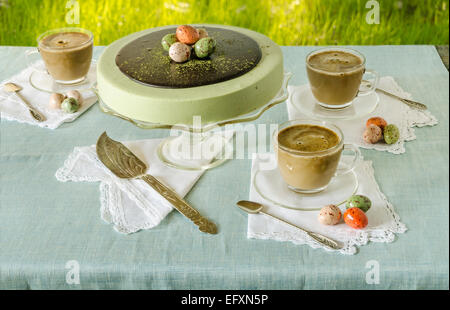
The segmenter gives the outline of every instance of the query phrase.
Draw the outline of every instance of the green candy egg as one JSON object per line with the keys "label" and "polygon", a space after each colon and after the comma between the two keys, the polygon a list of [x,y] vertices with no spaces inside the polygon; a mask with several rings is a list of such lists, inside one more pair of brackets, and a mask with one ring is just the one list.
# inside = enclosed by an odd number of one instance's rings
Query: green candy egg
{"label": "green candy egg", "polygon": [[216,42],[213,38],[209,37],[208,37],[200,39],[196,42],[194,47],[196,56],[199,58],[205,58],[212,54],[216,46]]}
{"label": "green candy egg", "polygon": [[78,99],[72,98],[74,97],[71,97],[64,99],[62,103],[61,104],[61,108],[64,112],[69,113],[73,113],[77,112],[80,106],[77,100]]}
{"label": "green candy egg", "polygon": [[355,207],[360,209],[364,212],[367,212],[370,208],[372,204],[370,199],[367,197],[363,195],[353,195],[347,200],[346,205],[346,209],[353,208]]}
{"label": "green candy egg", "polygon": [[175,33],[171,33],[173,34],[168,34],[163,37],[161,41],[162,47],[163,45],[164,50],[169,51],[171,45],[174,43],[178,41]]}
{"label": "green candy egg", "polygon": [[393,124],[388,124],[384,129],[384,133],[383,131],[384,137],[384,139],[387,144],[393,144],[397,142],[399,140],[400,134],[399,130],[397,126]]}

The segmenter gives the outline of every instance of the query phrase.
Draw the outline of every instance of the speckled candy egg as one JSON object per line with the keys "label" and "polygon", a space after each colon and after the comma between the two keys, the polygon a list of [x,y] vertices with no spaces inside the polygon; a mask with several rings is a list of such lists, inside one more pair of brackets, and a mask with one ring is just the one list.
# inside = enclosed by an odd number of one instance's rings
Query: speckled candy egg
{"label": "speckled candy egg", "polygon": [[371,124],[364,130],[363,134],[363,138],[365,142],[373,144],[376,143],[381,140],[382,136],[383,136],[381,128],[375,125]]}
{"label": "speckled candy egg", "polygon": [[208,37],[208,33],[205,28],[198,28],[197,30],[199,35],[199,39],[205,38]]}
{"label": "speckled candy egg", "polygon": [[189,25],[180,25],[176,30],[176,36],[179,42],[191,45],[196,43],[199,39],[199,34],[197,30],[193,27]]}
{"label": "speckled candy egg", "polygon": [[196,56],[200,58],[205,58],[212,54],[215,48],[216,44],[215,40],[210,37],[206,37],[208,38],[203,38],[198,41],[195,45],[194,47]]}
{"label": "speckled candy egg", "polygon": [[49,107],[56,110],[61,108],[61,104],[65,98],[66,97],[62,94],[58,93],[52,93],[49,100]]}
{"label": "speckled candy egg", "polygon": [[348,208],[344,214],[344,220],[347,225],[355,229],[361,229],[365,228],[368,224],[368,219],[366,215],[361,209],[357,208]]}
{"label": "speckled candy egg", "polygon": [[80,92],[76,90],[71,90],[67,92],[66,95],[67,98],[75,98],[77,101],[79,105],[81,105],[83,101],[83,98]]}
{"label": "speckled candy egg", "polygon": [[164,49],[164,50],[169,51],[171,45],[178,41],[175,33],[171,33],[166,35],[162,38],[161,43]]}
{"label": "speckled candy egg", "polygon": [[61,108],[64,112],[69,113],[73,113],[77,112],[79,108],[79,104],[77,100],[74,98],[65,98],[61,105]]}
{"label": "speckled candy egg", "polygon": [[339,208],[336,206],[331,204],[322,208],[319,213],[318,218],[318,219],[321,224],[328,225],[335,225],[340,222],[341,216],[341,212]]}
{"label": "speckled candy egg", "polygon": [[393,144],[397,142],[399,140],[400,134],[399,130],[397,126],[393,124],[388,124],[384,129],[384,139],[387,144]]}
{"label": "speckled candy egg", "polygon": [[170,48],[169,51],[169,55],[172,60],[178,63],[181,63],[186,61],[190,58],[191,54],[191,47],[185,44],[179,42],[175,42]]}
{"label": "speckled candy egg", "polygon": [[363,195],[353,195],[347,200],[346,204],[346,208],[348,209],[351,208],[355,208],[355,207],[360,209],[364,212],[367,212],[370,208],[372,204],[371,200],[367,197]]}
{"label": "speckled candy egg", "polygon": [[366,123],[366,127],[367,127],[372,124],[377,126],[383,130],[387,125],[387,122],[381,117],[372,117],[368,119]]}

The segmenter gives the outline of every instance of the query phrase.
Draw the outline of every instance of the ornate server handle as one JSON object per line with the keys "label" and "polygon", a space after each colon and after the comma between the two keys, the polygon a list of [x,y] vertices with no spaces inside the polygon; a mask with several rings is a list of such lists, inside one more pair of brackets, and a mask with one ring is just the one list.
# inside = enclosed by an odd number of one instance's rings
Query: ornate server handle
{"label": "ornate server handle", "polygon": [[173,205],[173,207],[199,227],[199,230],[206,233],[215,234],[217,233],[217,228],[215,224],[202,216],[199,212],[192,207],[185,201],[181,198],[171,189],[162,183],[154,177],[150,175],[145,175],[140,178],[143,180],[159,193],[167,200]]}

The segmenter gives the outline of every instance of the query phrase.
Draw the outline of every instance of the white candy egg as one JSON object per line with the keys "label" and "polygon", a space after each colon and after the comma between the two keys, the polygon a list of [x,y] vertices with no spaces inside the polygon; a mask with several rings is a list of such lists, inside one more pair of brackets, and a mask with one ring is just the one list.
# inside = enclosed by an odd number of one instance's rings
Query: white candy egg
{"label": "white candy egg", "polygon": [[170,58],[174,61],[178,63],[184,62],[188,60],[189,59],[191,54],[191,50],[190,46],[180,42],[176,42],[170,46],[169,53]]}
{"label": "white candy egg", "polygon": [[321,224],[328,225],[335,225],[340,222],[341,216],[341,212],[339,208],[336,206],[331,204],[322,208],[319,213],[318,218],[318,219]]}

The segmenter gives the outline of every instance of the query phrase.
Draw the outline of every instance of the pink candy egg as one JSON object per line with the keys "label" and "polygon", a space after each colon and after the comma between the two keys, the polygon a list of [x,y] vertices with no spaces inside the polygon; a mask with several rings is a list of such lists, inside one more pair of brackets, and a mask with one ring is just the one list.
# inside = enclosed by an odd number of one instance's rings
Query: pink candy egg
{"label": "pink candy egg", "polygon": [[61,104],[65,97],[63,94],[57,93],[52,93],[49,100],[49,107],[56,110],[61,108]]}
{"label": "pink candy egg", "polygon": [[363,138],[365,142],[373,144],[376,143],[381,140],[383,135],[382,130],[381,128],[373,124],[371,124],[364,130],[363,137]]}

